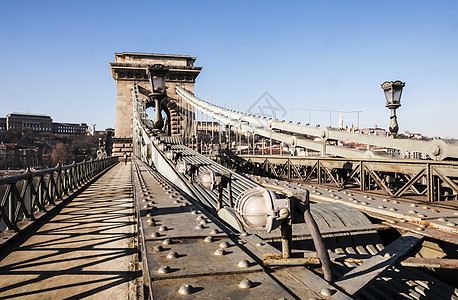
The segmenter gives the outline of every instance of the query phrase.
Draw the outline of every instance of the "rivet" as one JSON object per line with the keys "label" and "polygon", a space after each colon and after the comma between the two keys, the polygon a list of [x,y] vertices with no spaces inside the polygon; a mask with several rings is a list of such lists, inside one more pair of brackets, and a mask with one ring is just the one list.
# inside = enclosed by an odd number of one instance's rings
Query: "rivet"
{"label": "rivet", "polygon": [[160,225],[159,231],[167,231],[168,229],[168,227],[164,225],[162,225],[161,227]]}
{"label": "rivet", "polygon": [[243,289],[248,289],[252,287],[252,281],[248,279],[244,279],[246,280],[241,281],[239,285],[240,288]]}
{"label": "rivet", "polygon": [[392,256],[388,253],[385,253],[384,256],[385,258],[389,258]]}
{"label": "rivet", "polygon": [[367,202],[363,202],[360,204],[364,205],[368,205],[368,203]]}
{"label": "rivet", "polygon": [[396,204],[400,203],[396,200],[393,200],[392,203]]}
{"label": "rivet", "polygon": [[453,227],[457,225],[453,222],[447,222],[446,225],[450,227]]}
{"label": "rivet", "polygon": [[458,215],[458,212],[454,212],[453,215]]}
{"label": "rivet", "polygon": [[250,266],[250,265],[248,261],[249,260],[242,260],[238,263],[238,267],[241,268],[246,268]]}
{"label": "rivet", "polygon": [[197,214],[197,210],[193,209],[191,210],[191,214]]}
{"label": "rivet", "polygon": [[410,204],[410,208],[411,206],[413,208],[418,206],[415,204]]}
{"label": "rivet", "polygon": [[330,197],[335,197],[336,195],[332,193],[331,192]]}
{"label": "rivet", "polygon": [[173,202],[174,203],[180,203],[182,202],[178,199]]}
{"label": "rivet", "polygon": [[153,220],[152,222],[148,222],[147,225],[151,227],[152,227],[156,226],[156,222]]}
{"label": "rivet", "polygon": [[435,213],[439,213],[439,210],[435,209],[431,209],[431,212]]}
{"label": "rivet", "polygon": [[172,251],[168,253],[167,258],[169,259],[173,259],[178,258],[178,256],[177,252],[173,251]]}
{"label": "rivet", "polygon": [[416,230],[421,231],[424,229],[420,227],[417,227]]}
{"label": "rivet", "polygon": [[421,207],[426,210],[426,209],[430,209],[428,208],[430,207],[426,206]]}
{"label": "rivet", "polygon": [[193,288],[190,284],[187,284],[183,285],[179,288],[178,293],[182,295],[188,295],[192,293],[193,289]]}
{"label": "rivet", "polygon": [[247,232],[242,232],[241,235],[243,237],[245,237],[249,235]]}
{"label": "rivet", "polygon": [[407,221],[404,219],[400,219],[399,222],[404,223]]}
{"label": "rivet", "polygon": [[160,252],[164,250],[162,246],[160,245],[156,246],[154,246],[153,249],[154,252]]}
{"label": "rivet", "polygon": [[210,232],[210,234],[218,234],[219,232],[219,230],[217,229],[212,229]]}
{"label": "rivet", "polygon": [[422,228],[426,228],[426,225],[424,224],[420,224],[419,227]]}
{"label": "rivet", "polygon": [[219,244],[220,249],[221,248],[227,248],[231,245],[226,241],[222,242]]}
{"label": "rivet", "polygon": [[196,220],[200,220],[199,221],[205,218],[201,215],[200,215],[196,217]]}
{"label": "rivet", "polygon": [[145,204],[143,207],[143,208],[148,209],[150,206],[150,204]]}
{"label": "rivet", "polygon": [[150,213],[149,211],[146,216],[149,217],[153,216],[152,215],[151,211]]}
{"label": "rivet", "polygon": [[171,239],[167,238],[168,239],[163,239],[165,240],[161,243],[164,245],[168,245],[173,244],[173,241]]}
{"label": "rivet", "polygon": [[393,212],[398,210],[395,208],[391,208],[388,210]]}
{"label": "rivet", "polygon": [[322,296],[326,296],[327,297],[332,295],[330,294],[332,294],[330,289],[328,288],[323,288],[320,292],[320,293]]}
{"label": "rivet", "polygon": [[368,198],[368,196],[367,195],[363,195],[364,198]]}
{"label": "rivet", "polygon": [[155,238],[160,236],[161,235],[157,232],[153,232],[151,235],[151,237]]}
{"label": "rivet", "polygon": [[438,221],[442,222],[446,222],[446,219],[444,217],[440,217],[439,219],[438,217]]}
{"label": "rivet", "polygon": [[208,236],[204,239],[204,243],[205,242],[209,243],[214,241],[213,237],[212,236]]}
{"label": "rivet", "polygon": [[218,256],[222,256],[226,254],[226,251],[224,249],[220,248],[216,250],[215,249],[214,255]]}
{"label": "rivet", "polygon": [[260,242],[256,243],[256,245],[257,247],[264,246],[264,243],[263,242]]}
{"label": "rivet", "polygon": [[393,220],[389,220],[390,225],[391,224],[395,224],[397,222]]}
{"label": "rivet", "polygon": [[147,223],[150,223],[155,222],[154,218],[151,218],[147,220]]}
{"label": "rivet", "polygon": [[353,200],[353,203],[359,203],[359,201],[357,200]]}
{"label": "rivet", "polygon": [[194,228],[200,230],[204,229],[204,226],[201,224],[199,224]]}
{"label": "rivet", "polygon": [[208,223],[206,219],[202,219],[200,222],[200,224],[203,224],[204,225]]}
{"label": "rivet", "polygon": [[389,200],[388,199],[384,199],[381,201],[385,202],[389,202]]}
{"label": "rivet", "polygon": [[169,266],[163,266],[159,268],[158,272],[161,274],[166,274],[170,272],[171,270]]}
{"label": "rivet", "polygon": [[383,205],[381,205],[377,207],[380,209],[383,209],[387,207]]}
{"label": "rivet", "polygon": [[153,211],[157,210],[157,207],[153,206],[151,207],[151,211]]}
{"label": "rivet", "polygon": [[417,213],[417,211],[413,210],[409,210],[408,213],[413,214]]}
{"label": "rivet", "polygon": [[372,197],[368,197],[367,200],[373,200],[373,198]]}
{"label": "rivet", "polygon": [[342,199],[338,196],[334,197],[335,201],[336,200]]}
{"label": "rivet", "polygon": [[424,214],[418,214],[417,217],[421,218],[425,218],[427,216]]}

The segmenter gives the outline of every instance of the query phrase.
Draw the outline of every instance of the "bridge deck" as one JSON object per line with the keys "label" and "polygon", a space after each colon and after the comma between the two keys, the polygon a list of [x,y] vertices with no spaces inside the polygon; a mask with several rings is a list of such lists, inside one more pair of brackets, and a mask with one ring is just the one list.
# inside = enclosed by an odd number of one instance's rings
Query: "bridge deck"
{"label": "bridge deck", "polygon": [[67,299],[72,298],[127,299],[135,293],[133,284],[137,275],[133,266],[135,261],[132,190],[129,165],[118,164],[80,194],[49,222],[44,225],[24,243],[12,252],[0,262],[0,299]]}

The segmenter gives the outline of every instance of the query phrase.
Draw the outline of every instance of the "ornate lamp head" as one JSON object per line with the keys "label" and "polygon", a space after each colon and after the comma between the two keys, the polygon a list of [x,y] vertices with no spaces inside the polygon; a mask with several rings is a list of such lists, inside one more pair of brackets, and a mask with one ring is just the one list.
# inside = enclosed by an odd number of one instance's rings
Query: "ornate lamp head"
{"label": "ornate lamp head", "polygon": [[391,107],[396,108],[402,105],[400,103],[403,88],[405,85],[405,83],[401,81],[397,80],[398,81],[387,81],[381,84],[381,86],[384,91],[385,96],[386,100],[386,107],[391,108]]}

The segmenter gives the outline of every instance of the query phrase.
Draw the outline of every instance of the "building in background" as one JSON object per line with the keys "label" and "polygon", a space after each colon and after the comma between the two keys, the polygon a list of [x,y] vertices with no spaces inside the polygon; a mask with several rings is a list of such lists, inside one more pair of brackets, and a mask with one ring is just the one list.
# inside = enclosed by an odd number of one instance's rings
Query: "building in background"
{"label": "building in background", "polygon": [[85,123],[81,123],[77,124],[73,123],[59,123],[53,122],[52,125],[52,133],[56,134],[77,135],[84,135],[88,134],[89,130],[89,126]]}
{"label": "building in background", "polygon": [[30,130],[40,132],[52,132],[52,120],[50,116],[38,114],[20,113],[11,113],[6,116],[6,131],[13,130]]}
{"label": "building in background", "polygon": [[7,130],[6,125],[6,118],[0,118],[0,132],[3,132]]}
{"label": "building in background", "polygon": [[53,122],[51,117],[47,115],[24,113],[10,113],[4,118],[0,118],[0,132],[15,130],[21,131],[26,130],[30,130],[36,132],[47,132],[64,135],[86,135],[90,132],[89,127],[86,123],[63,123]]}

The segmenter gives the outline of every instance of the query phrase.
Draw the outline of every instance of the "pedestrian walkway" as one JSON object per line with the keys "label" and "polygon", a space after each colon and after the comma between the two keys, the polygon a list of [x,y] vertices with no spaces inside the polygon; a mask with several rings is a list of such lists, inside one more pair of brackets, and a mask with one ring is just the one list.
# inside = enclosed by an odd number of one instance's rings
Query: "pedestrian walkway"
{"label": "pedestrian walkway", "polygon": [[138,275],[135,269],[134,228],[134,215],[132,194],[130,164],[119,163],[100,178],[74,199],[57,215],[49,222],[42,226],[39,230],[17,249],[12,252],[0,262],[0,299],[134,299],[136,294],[135,282]]}

